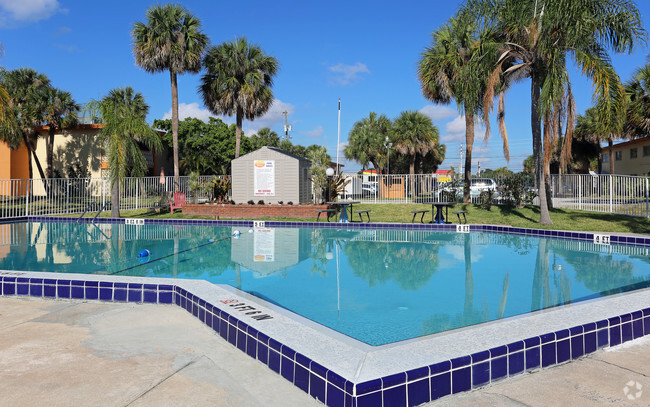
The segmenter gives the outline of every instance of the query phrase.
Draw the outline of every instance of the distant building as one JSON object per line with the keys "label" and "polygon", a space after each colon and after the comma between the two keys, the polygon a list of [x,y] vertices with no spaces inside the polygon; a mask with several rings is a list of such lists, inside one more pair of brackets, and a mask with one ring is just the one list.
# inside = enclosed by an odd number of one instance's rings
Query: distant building
{"label": "distant building", "polygon": [[[650,136],[616,144],[612,146],[614,161],[614,173],[620,175],[631,175],[635,176],[650,175]],[[602,148],[601,157],[602,167],[601,172],[604,174],[610,174],[610,165],[609,161],[610,155],[610,149],[609,146]]]}

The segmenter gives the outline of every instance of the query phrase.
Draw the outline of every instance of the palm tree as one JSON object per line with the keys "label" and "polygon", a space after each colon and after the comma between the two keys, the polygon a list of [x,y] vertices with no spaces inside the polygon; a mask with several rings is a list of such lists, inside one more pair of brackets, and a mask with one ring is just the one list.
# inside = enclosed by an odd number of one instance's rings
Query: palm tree
{"label": "palm tree", "polygon": [[23,142],[28,150],[29,160],[29,176],[33,179],[32,158],[33,158],[39,172],[41,179],[47,179],[35,151],[38,137],[35,127],[43,124],[43,113],[45,109],[46,93],[51,81],[44,75],[30,68],[20,68],[15,70],[2,72],[1,81],[9,96],[9,106],[15,122],[12,126],[3,126],[2,138],[13,148],[17,148]]}
{"label": "palm tree", "polygon": [[77,121],[77,113],[80,107],[74,100],[69,92],[50,87],[45,91],[46,104],[44,114],[44,122],[49,128],[46,146],[47,174],[47,178],[54,178],[53,160],[54,138],[57,131],[68,129],[76,125]]}
{"label": "palm tree", "polygon": [[[500,57],[495,69],[489,79],[489,83],[498,83],[501,76],[512,82],[527,78],[531,79],[531,125],[537,186],[547,185],[546,180],[550,179],[548,168],[552,147],[564,120],[566,124],[561,162],[569,158],[575,111],[575,107],[566,64],[567,57],[571,57],[584,74],[592,79],[597,99],[607,100],[613,93],[622,98],[623,88],[607,54],[607,47],[616,52],[630,52],[636,43],[645,39],[640,13],[634,3],[624,0],[595,0],[589,1],[557,0],[468,0],[463,9],[490,31],[503,34],[504,38],[500,46]],[[540,224],[552,224],[548,208],[548,194],[540,194]],[[488,86],[484,101],[492,101],[494,87]]]}
{"label": "palm tree", "polygon": [[199,89],[206,107],[214,114],[236,115],[236,143],[235,158],[239,158],[243,119],[253,120],[267,112],[272,105],[274,98],[271,90],[273,79],[279,68],[279,63],[277,59],[271,56],[267,56],[259,46],[248,43],[246,39],[242,37],[208,49],[203,62],[206,72],[203,76]]}
{"label": "palm tree", "polygon": [[626,134],[630,137],[644,136],[650,134],[650,62],[636,71],[632,80],[625,84],[625,88],[628,99],[627,119],[626,128]]}
{"label": "palm tree", "polygon": [[[475,122],[484,109],[483,98],[486,92],[487,82],[491,66],[496,60],[497,52],[490,46],[495,42],[490,33],[478,33],[475,24],[466,20],[466,16],[461,14],[457,18],[453,18],[445,25],[432,33],[432,45],[424,51],[418,65],[418,75],[424,97],[435,103],[449,104],[454,98],[461,113],[465,115],[466,145],[463,203],[470,203],[470,184]],[[503,126],[503,90],[499,89],[499,125]],[[509,161],[509,151],[507,134],[504,130],[502,134],[504,157]],[[489,137],[489,126],[487,126],[486,138]]]}
{"label": "palm tree", "polygon": [[344,153],[345,157],[349,159],[354,160],[362,164],[364,168],[371,162],[376,170],[380,170],[387,157],[384,153],[386,149],[384,146],[385,138],[389,136],[389,142],[392,129],[392,124],[390,119],[383,114],[378,116],[375,112],[370,112],[368,117],[354,123],[353,128],[350,133],[348,139],[348,144],[345,148]]}
{"label": "palm tree", "polygon": [[267,127],[265,127],[258,130],[256,134],[250,137],[250,141],[254,150],[258,149],[264,146],[278,147],[280,143],[280,138],[278,134],[274,131]]}
{"label": "palm tree", "polygon": [[413,194],[415,182],[414,176],[415,172],[415,165],[418,155],[425,156],[430,153],[434,153],[434,157],[439,154],[438,149],[439,132],[437,128],[429,117],[417,111],[405,111],[394,121],[393,136],[394,148],[398,153],[409,156],[410,160],[409,167],[409,173],[411,176],[411,190]]}
{"label": "palm tree", "polygon": [[95,116],[100,117],[105,125],[100,131],[100,139],[107,151],[112,189],[111,205],[112,203],[111,217],[119,218],[119,201],[120,181],[126,177],[128,168],[133,176],[143,176],[147,168],[146,161],[140,149],[139,143],[144,143],[151,151],[160,150],[161,142],[158,133],[147,124],[146,117],[149,107],[141,93],[135,93],[131,86],[124,88],[117,88],[112,90],[101,100],[91,102],[87,108]]}
{"label": "palm tree", "polygon": [[198,73],[201,68],[201,60],[204,50],[208,43],[208,37],[201,32],[201,21],[183,7],[175,4],[153,6],[146,11],[147,24],[136,22],[132,29],[133,48],[136,64],[149,73],[169,71],[171,83],[172,103],[172,126],[174,170],[174,189],[178,190],[180,186],[178,148],[178,96],[177,75],[187,73]]}
{"label": "palm tree", "polygon": [[609,146],[609,173],[614,175],[613,143],[615,139],[620,137],[623,123],[621,120],[607,120],[602,112],[602,106],[595,106],[587,109],[583,115],[578,115],[574,132],[575,137],[593,140],[599,142],[607,141]]}

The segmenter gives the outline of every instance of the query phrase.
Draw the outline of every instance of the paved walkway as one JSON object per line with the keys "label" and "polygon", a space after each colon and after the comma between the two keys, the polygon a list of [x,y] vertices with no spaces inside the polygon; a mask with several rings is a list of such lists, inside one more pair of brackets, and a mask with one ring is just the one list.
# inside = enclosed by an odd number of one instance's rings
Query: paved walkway
{"label": "paved walkway", "polygon": [[[320,404],[267,368],[230,345],[180,308],[151,305],[111,304],[0,298],[0,406],[284,406],[316,406]],[[607,351],[602,351],[575,362],[505,380],[472,392],[448,397],[425,406],[539,406],[650,405],[650,339],[643,338]]]}

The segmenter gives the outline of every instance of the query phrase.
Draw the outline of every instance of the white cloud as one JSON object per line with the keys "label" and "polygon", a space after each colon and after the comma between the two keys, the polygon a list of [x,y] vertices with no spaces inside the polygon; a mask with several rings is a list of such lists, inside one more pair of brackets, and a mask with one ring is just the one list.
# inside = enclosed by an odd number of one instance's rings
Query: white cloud
{"label": "white cloud", "polygon": [[6,25],[10,22],[33,22],[47,19],[58,12],[65,12],[65,10],[61,9],[58,0],[0,0],[0,21],[2,25]]}
{"label": "white cloud", "polygon": [[311,137],[317,138],[322,136],[324,132],[324,130],[322,126],[320,125],[314,129],[310,131],[303,132],[302,134],[304,134]]}
{"label": "white cloud", "polygon": [[[214,115],[206,109],[201,109],[197,103],[179,103],[179,122],[189,117],[199,119],[207,123],[210,117],[214,117]],[[171,109],[163,115],[163,119],[171,119],[172,116]]]}
{"label": "white cloud", "polygon": [[[249,137],[257,133],[258,130],[264,127],[268,127],[283,135],[284,116],[282,112],[287,111],[290,119],[295,107],[288,103],[283,102],[279,99],[275,99],[271,107],[267,113],[253,121],[244,119],[242,127],[245,135]],[[218,116],[213,114],[207,109],[201,108],[198,103],[179,103],[179,121],[189,117],[197,118],[207,123],[210,117],[218,118],[228,125],[235,123],[236,119],[235,116]],[[164,114],[163,119],[171,119],[171,109]]]}
{"label": "white cloud", "polygon": [[439,105],[426,105],[418,111],[427,116],[433,120],[433,121],[449,119],[457,115],[458,113],[456,109],[451,108],[447,106]]}
{"label": "white cloud", "polygon": [[[441,144],[452,143],[461,143],[465,141],[466,137],[465,132],[466,128],[465,123],[465,116],[458,116],[453,120],[446,123],[441,134]],[[485,127],[476,123],[474,130],[475,132],[475,141],[482,140],[485,132]],[[452,146],[447,146],[448,150]]]}
{"label": "white cloud", "polygon": [[366,65],[358,61],[355,65],[348,65],[341,63],[328,67],[329,71],[333,73],[331,80],[336,84],[344,86],[350,84],[359,80],[362,74],[369,74],[370,72]]}

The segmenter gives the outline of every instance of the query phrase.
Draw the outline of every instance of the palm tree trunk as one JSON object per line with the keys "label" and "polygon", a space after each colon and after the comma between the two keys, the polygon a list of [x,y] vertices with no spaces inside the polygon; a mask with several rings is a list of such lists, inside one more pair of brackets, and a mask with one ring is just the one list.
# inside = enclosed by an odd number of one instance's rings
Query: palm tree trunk
{"label": "palm tree trunk", "polygon": [[48,134],[48,140],[46,144],[46,150],[47,172],[47,176],[49,179],[54,178],[53,169],[53,149],[54,145],[55,129],[50,124],[50,128]]}
{"label": "palm tree trunk", "polygon": [[111,194],[111,218],[120,218],[119,204],[120,180],[118,178],[113,181],[113,186]]}
{"label": "palm tree trunk", "polygon": [[241,108],[240,108],[237,109],[236,118],[236,145],[235,158],[239,158],[240,154],[241,137],[242,133],[243,111]]}
{"label": "palm tree trunk", "polygon": [[178,151],[178,129],[179,125],[178,108],[177,74],[172,70],[170,70],[171,87],[172,97],[172,125],[173,147],[174,175],[174,192],[179,191],[180,189],[179,160]]}
{"label": "palm tree trunk", "polygon": [[470,203],[470,194],[471,172],[471,163],[473,146],[474,136],[474,117],[473,113],[466,110],[465,114],[466,128],[466,153],[464,175],[464,182],[465,182],[463,194],[463,203],[468,204]]}
{"label": "palm tree trunk", "polygon": [[533,139],[533,152],[535,160],[535,173],[537,182],[539,201],[540,199],[540,224],[552,224],[548,210],[547,197],[545,190],[543,163],[544,159],[543,155],[541,121],[539,106],[540,93],[541,89],[537,75],[533,73],[531,76],[531,127]]}
{"label": "palm tree trunk", "polygon": [[610,170],[610,175],[614,175],[614,161],[613,142],[613,138],[610,136],[608,139],[609,152]]}

